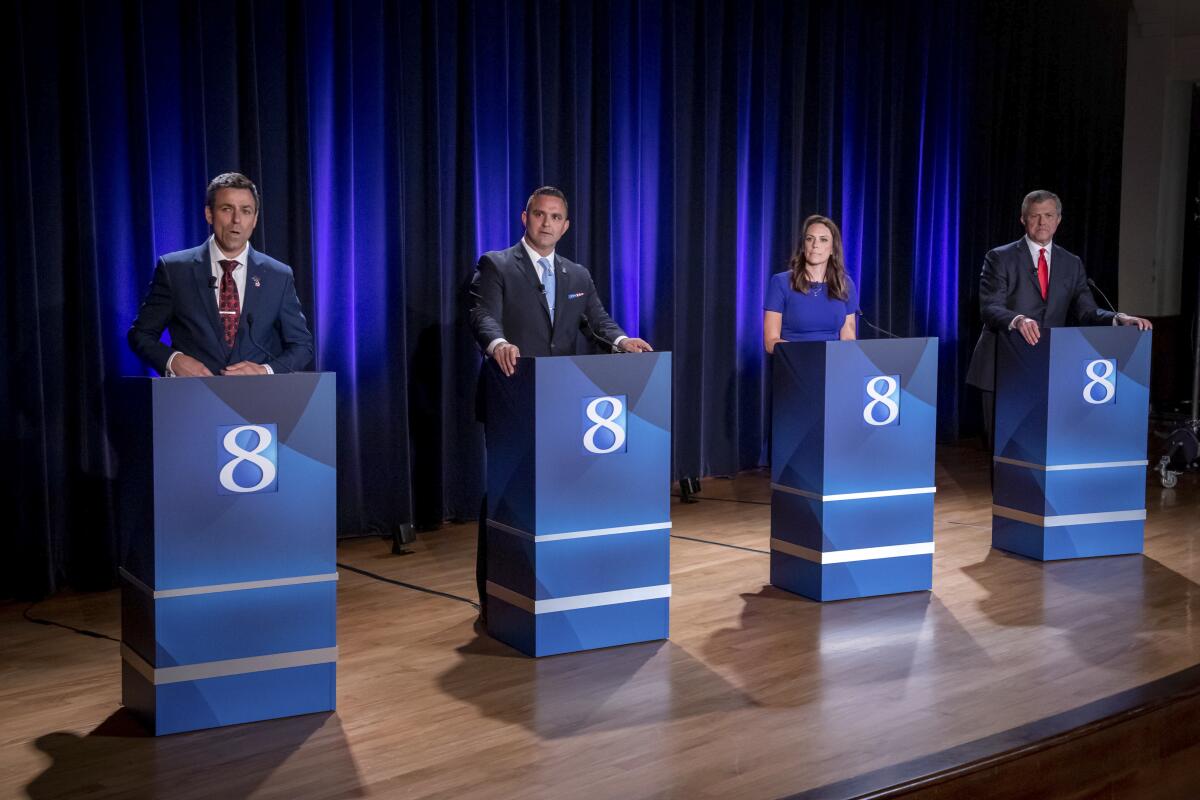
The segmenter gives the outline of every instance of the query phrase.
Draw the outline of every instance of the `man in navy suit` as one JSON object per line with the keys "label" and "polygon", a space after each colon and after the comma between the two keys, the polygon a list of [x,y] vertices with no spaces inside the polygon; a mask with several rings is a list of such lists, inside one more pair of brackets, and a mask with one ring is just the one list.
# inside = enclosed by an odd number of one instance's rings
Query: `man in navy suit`
{"label": "man in navy suit", "polygon": [[1135,325],[1142,330],[1149,330],[1152,324],[1147,320],[1122,313],[1099,309],[1091,293],[1082,260],[1052,241],[1062,217],[1061,201],[1053,192],[1037,190],[1027,194],[1022,203],[1020,220],[1027,234],[1019,240],[986,253],[980,280],[980,307],[984,326],[968,368],[967,383],[982,390],[985,431],[990,448],[992,440],[997,332],[1017,330],[1030,346],[1037,346],[1041,329],[1069,325]]}
{"label": "man in navy suit", "polygon": [[[556,253],[555,246],[569,228],[567,201],[562,191],[546,185],[534,191],[520,217],[526,232],[519,242],[506,250],[487,252],[480,258],[471,288],[470,324],[478,345],[508,377],[514,373],[519,358],[578,354],[578,338],[582,329],[608,349],[621,352],[650,352],[651,346],[640,338],[628,337],[604,309],[588,270]],[[486,521],[487,505],[485,496],[481,510],[477,554],[477,580],[482,616],[486,617]],[[476,411],[482,421],[483,404],[481,379]]]}
{"label": "man in navy suit", "polygon": [[[297,297],[291,268],[255,250],[247,243],[257,223],[260,203],[257,188],[245,175],[227,172],[214,178],[207,187],[205,215],[213,234],[199,247],[160,256],[149,289],[127,336],[131,349],[147,364],[166,376],[254,375],[291,372],[307,368],[313,359],[313,341]],[[170,346],[159,340],[164,329],[170,332]]]}

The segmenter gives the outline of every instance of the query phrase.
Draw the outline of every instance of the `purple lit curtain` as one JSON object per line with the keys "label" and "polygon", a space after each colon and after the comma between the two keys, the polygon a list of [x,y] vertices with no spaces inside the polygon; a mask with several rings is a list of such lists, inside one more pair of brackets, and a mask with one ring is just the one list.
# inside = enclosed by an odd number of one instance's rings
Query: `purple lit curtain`
{"label": "purple lit curtain", "polygon": [[[358,535],[475,516],[482,487],[482,440],[472,409],[478,355],[467,333],[465,288],[480,252],[517,241],[520,211],[530,190],[546,182],[563,188],[570,201],[571,228],[559,249],[590,268],[611,313],[629,331],[675,353],[675,475],[729,474],[764,463],[769,386],[761,342],[761,305],[767,277],[785,268],[804,216],[819,211],[839,221],[867,317],[900,335],[937,336],[942,340],[940,423],[944,436],[971,431],[972,409],[960,380],[977,329],[972,294],[983,251],[1017,236],[1016,203],[1035,182],[1069,193],[1064,243],[1089,258],[1093,278],[1115,290],[1115,225],[1122,104],[1124,9],[1117,4],[1013,2],[976,5],[958,2],[527,2],[127,2],[38,0],[10,11],[10,46],[0,49],[4,69],[0,235],[6,291],[1,309],[10,353],[0,374],[7,472],[0,498],[15,524],[0,526],[0,596],[39,596],[60,586],[108,586],[114,571],[111,423],[122,411],[111,402],[113,380],[142,370],[124,345],[124,333],[152,271],[155,255],[203,241],[203,185],[213,174],[237,168],[258,181],[265,202],[253,245],[291,264],[317,341],[316,368],[338,373],[339,534]],[[1042,112],[1037,132],[1025,123],[1025,96]]]}

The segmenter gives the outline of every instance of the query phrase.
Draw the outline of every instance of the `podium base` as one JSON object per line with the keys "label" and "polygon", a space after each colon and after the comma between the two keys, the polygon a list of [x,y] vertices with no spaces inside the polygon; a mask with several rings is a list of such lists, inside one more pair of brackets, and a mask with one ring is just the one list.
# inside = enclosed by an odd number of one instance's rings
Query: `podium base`
{"label": "podium base", "polygon": [[775,550],[771,553],[770,581],[778,588],[822,602],[930,590],[932,586],[932,554],[926,554],[844,563],[823,564]]}
{"label": "podium base", "polygon": [[335,706],[336,666],[333,662],[155,685],[127,660],[122,665],[122,703],[133,712],[155,736],[332,710]]}
{"label": "podium base", "polygon": [[534,613],[511,604],[493,595],[488,595],[488,632],[492,637],[509,645],[529,656],[538,657],[642,642],[668,639],[669,634],[669,599],[665,597],[631,602],[543,613]]}
{"label": "podium base", "polygon": [[1000,516],[992,516],[992,547],[1042,561],[1138,554],[1143,553],[1144,539],[1144,520],[1133,520],[1057,526],[1049,528]]}

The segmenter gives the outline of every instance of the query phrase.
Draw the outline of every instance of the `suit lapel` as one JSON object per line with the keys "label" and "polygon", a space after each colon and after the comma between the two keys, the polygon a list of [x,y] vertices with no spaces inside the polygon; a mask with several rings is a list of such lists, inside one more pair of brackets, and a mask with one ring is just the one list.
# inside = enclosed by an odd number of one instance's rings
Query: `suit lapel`
{"label": "suit lapel", "polygon": [[205,311],[211,326],[218,352],[229,353],[224,341],[224,330],[219,316],[215,290],[208,285],[213,274],[207,243],[199,248],[193,263],[193,273],[194,283],[201,306]]}
{"label": "suit lapel", "polygon": [[537,268],[530,260],[523,243],[519,242],[514,248],[519,270],[526,278],[537,295],[548,324],[550,324],[549,307],[547,298],[543,290],[543,285],[538,277]]}
{"label": "suit lapel", "polygon": [[[1050,270],[1047,297],[1048,317],[1050,308],[1060,308],[1067,291],[1067,280],[1069,276],[1066,273],[1067,261],[1063,254],[1063,250],[1052,243],[1051,248]],[[1065,311],[1063,317],[1065,323]]]}
{"label": "suit lapel", "polygon": [[555,254],[553,265],[555,272],[555,304],[556,312],[552,327],[556,328],[565,308],[565,299],[569,288],[567,285],[567,271],[565,267],[566,260]]}
{"label": "suit lapel", "polygon": [[1041,290],[1037,273],[1037,263],[1024,237],[1017,242],[1019,257],[1019,262],[1022,266],[1021,272],[1024,280],[1028,282],[1039,299],[1041,298]]}
{"label": "suit lapel", "polygon": [[247,269],[244,292],[242,297],[239,324],[236,342],[240,342],[249,326],[247,320],[254,316],[259,306],[263,290],[262,285],[266,277],[260,263],[257,252],[250,246],[247,250]]}

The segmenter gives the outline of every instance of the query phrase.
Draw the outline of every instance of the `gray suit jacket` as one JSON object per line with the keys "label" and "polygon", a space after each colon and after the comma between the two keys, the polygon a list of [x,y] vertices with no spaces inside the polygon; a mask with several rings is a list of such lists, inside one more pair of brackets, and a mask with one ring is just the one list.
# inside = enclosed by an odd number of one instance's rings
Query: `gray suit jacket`
{"label": "gray suit jacket", "polygon": [[1082,262],[1078,257],[1056,244],[1051,245],[1050,271],[1047,298],[1042,300],[1035,263],[1023,237],[1015,242],[989,251],[985,257],[980,280],[980,308],[984,327],[973,353],[967,375],[967,383],[988,391],[994,391],[996,333],[1005,331],[1017,315],[1025,315],[1047,328],[1075,325],[1111,325],[1116,314],[1098,308],[1090,290]]}

